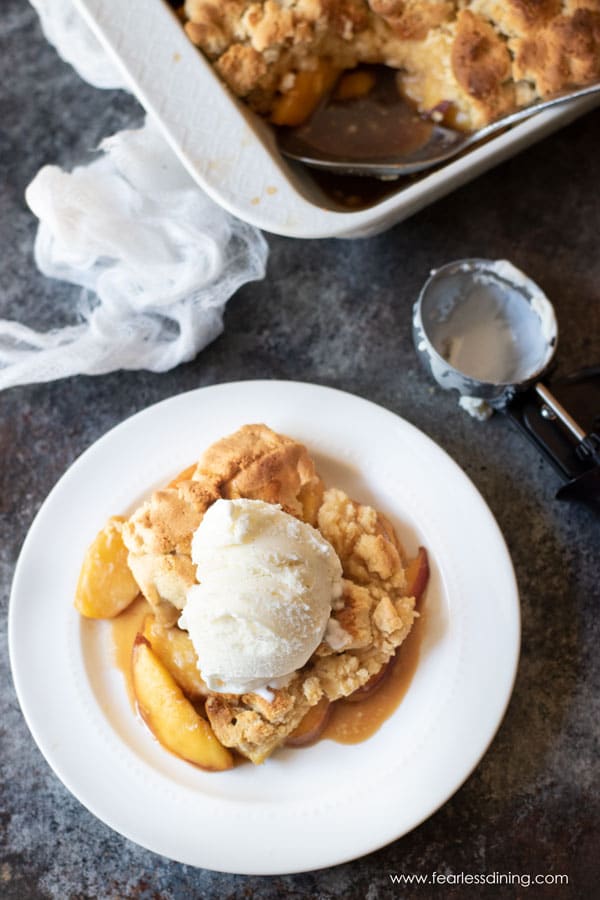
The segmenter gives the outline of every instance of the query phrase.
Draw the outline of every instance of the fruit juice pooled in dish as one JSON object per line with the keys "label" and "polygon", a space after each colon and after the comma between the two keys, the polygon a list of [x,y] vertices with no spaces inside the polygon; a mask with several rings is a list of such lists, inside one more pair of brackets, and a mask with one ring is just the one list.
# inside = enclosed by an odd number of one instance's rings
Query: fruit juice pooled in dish
{"label": "fruit juice pooled in dish", "polygon": [[[209,447],[197,463],[163,489],[156,491],[127,519],[112,518],[87,551],[75,603],[81,614],[95,618],[115,617],[115,630],[132,642],[130,683],[141,716],[164,748],[205,769],[229,769],[239,755],[259,764],[282,746],[297,746],[315,740],[325,728],[330,713],[348,698],[363,717],[369,696],[392,680],[384,676],[419,615],[415,607],[428,579],[427,553],[422,549],[414,560],[408,561],[387,518],[369,506],[355,502],[339,489],[325,488],[304,445],[263,425],[247,425]],[[381,706],[379,725],[394,707],[390,700]],[[139,625],[132,641],[132,619],[139,617]],[[128,610],[129,603],[141,595],[142,600]]]}

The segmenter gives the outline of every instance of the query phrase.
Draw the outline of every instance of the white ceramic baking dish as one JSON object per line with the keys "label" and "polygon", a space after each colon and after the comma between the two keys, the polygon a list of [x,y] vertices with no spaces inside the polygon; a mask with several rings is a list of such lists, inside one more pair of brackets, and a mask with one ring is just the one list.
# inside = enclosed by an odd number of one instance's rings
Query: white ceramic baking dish
{"label": "white ceramic baking dish", "polygon": [[271,128],[233,97],[198,50],[191,44],[169,6],[161,0],[74,0],[95,32],[121,67],[142,105],[158,119],[171,145],[194,178],[214,200],[240,218],[270,232],[298,238],[363,237],[384,230],[600,104],[598,95],[539,114],[430,174],[399,186],[395,192],[365,208],[354,211],[342,209],[316,185],[307,172],[286,162],[278,152]]}

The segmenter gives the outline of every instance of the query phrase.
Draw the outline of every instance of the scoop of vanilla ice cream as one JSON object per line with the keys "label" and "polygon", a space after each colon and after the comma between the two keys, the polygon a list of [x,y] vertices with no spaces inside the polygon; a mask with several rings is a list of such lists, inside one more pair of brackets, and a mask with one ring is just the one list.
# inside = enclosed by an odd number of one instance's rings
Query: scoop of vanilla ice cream
{"label": "scoop of vanilla ice cream", "polygon": [[336,552],[317,530],[286,513],[277,505],[249,499],[227,500],[219,499],[208,509],[192,539],[192,559],[196,566],[198,583],[189,589],[179,624],[188,631],[197,653],[203,678],[211,690],[237,694],[281,685],[291,674],[304,665],[322,640],[330,615],[333,601],[342,594],[342,568]]}

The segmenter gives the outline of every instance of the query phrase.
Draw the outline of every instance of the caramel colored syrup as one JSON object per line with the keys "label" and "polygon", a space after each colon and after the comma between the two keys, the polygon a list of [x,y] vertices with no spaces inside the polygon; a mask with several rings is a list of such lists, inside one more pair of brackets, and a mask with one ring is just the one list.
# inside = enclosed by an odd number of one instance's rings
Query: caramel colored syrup
{"label": "caramel colored syrup", "polygon": [[[339,700],[332,704],[329,721],[318,740],[327,739],[344,744],[355,744],[366,740],[373,735],[392,714],[400,704],[409,687],[418,663],[424,625],[422,612],[420,617],[416,619],[410,634],[398,650],[387,674],[374,692],[361,701]],[[124,612],[112,620],[113,659],[116,667],[122,672],[132,710],[137,711],[131,671],[131,660],[133,644],[136,634],[143,629],[144,618],[151,611],[148,602],[140,595]]]}
{"label": "caramel colored syrup", "polygon": [[[418,663],[424,627],[423,600],[420,601],[420,616],[416,619],[409,635],[397,651],[385,677],[374,692],[360,701],[338,700],[332,704],[330,717],[324,730],[318,739],[329,739],[341,744],[356,744],[366,740],[374,734],[399,706],[410,685]],[[123,675],[129,700],[133,710],[137,712],[131,669],[131,660],[133,644],[136,634],[142,631],[145,617],[152,609],[141,594],[126,610],[112,620],[113,659],[116,666]],[[180,482],[191,478],[197,464],[193,464],[181,472],[167,486],[174,487]]]}
{"label": "caramel colored syrup", "polygon": [[398,650],[394,659],[390,664],[390,669],[374,692],[361,701],[339,700],[332,704],[331,716],[320,738],[329,739],[344,744],[355,744],[365,741],[374,734],[399,706],[409,687],[417,667],[424,628],[423,613],[415,621],[410,633]]}

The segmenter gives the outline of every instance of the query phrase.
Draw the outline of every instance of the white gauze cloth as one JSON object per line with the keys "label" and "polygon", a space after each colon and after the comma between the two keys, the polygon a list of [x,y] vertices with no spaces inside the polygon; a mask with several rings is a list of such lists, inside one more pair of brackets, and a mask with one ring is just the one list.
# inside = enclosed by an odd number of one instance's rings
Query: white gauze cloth
{"label": "white gauze cloth", "polygon": [[30,0],[40,19],[40,23],[45,37],[56,49],[60,56],[74,68],[82,79],[99,88],[125,88],[125,79],[110,59],[94,34],[74,7],[72,0]]}
{"label": "white gauze cloth", "polygon": [[[158,126],[148,117],[142,129],[121,132],[101,142],[101,157],[68,173],[55,166],[44,166],[26,190],[26,200],[40,222],[35,243],[35,260],[43,274],[82,286],[72,325],[42,334],[17,322],[0,320],[0,389],[27,383],[52,380],[76,374],[101,374],[118,369],[148,369],[159,373],[191,359],[221,332],[223,308],[231,295],[246,282],[264,277],[268,244],[257,229],[238,220],[220,208],[193,181],[159,132]],[[52,23],[60,28],[66,4],[59,0],[44,6],[62,11]],[[79,20],[83,31],[89,31],[81,20],[67,17],[70,29]],[[45,33],[53,33],[45,22]]]}

